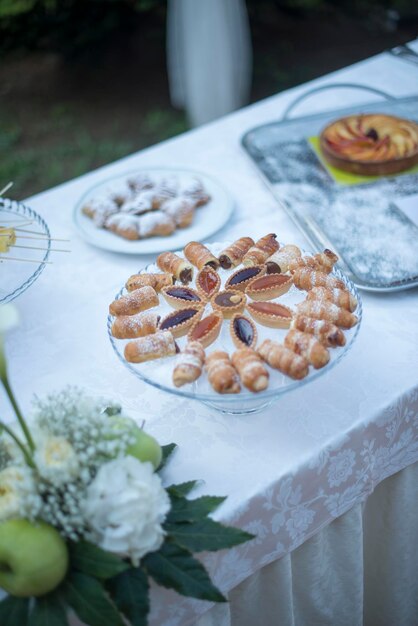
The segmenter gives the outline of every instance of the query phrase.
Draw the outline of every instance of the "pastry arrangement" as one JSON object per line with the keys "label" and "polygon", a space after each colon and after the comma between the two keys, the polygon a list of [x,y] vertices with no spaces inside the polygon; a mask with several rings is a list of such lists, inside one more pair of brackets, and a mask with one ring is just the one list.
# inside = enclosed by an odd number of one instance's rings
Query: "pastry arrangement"
{"label": "pastry arrangement", "polygon": [[127,179],[125,183],[117,190],[111,189],[89,199],[82,208],[82,213],[90,219],[97,228],[112,232],[116,235],[130,241],[134,241],[155,236],[164,237],[171,235],[176,229],[186,228],[193,222],[195,211],[209,202],[211,198],[201,181],[195,177],[190,177],[186,180],[174,175],[163,178],[153,177],[144,173],[140,173]]}
{"label": "pastry arrangement", "polygon": [[301,380],[309,374],[310,369],[324,368],[330,362],[330,350],[340,350],[346,343],[345,333],[359,322],[355,314],[357,300],[332,270],[339,257],[330,250],[306,257],[296,245],[280,245],[275,234],[271,233],[256,241],[246,236],[217,251],[198,242],[190,242],[184,247],[183,256],[167,251],[158,256],[155,268],[128,278],[123,294],[110,304],[111,333],[115,339],[125,341],[124,358],[130,363],[139,364],[157,360],[168,360],[171,382],[176,388],[191,384],[205,377],[212,389],[218,394],[238,394],[243,388],[257,394],[268,388],[272,372],[277,371],[293,380]]}
{"label": "pastry arrangement", "polygon": [[337,120],[328,125],[322,132],[320,136],[320,146],[325,159],[333,166],[345,171],[362,175],[386,175],[401,172],[410,168],[418,163],[418,124],[410,120],[384,114],[365,114],[361,115],[351,115]]}

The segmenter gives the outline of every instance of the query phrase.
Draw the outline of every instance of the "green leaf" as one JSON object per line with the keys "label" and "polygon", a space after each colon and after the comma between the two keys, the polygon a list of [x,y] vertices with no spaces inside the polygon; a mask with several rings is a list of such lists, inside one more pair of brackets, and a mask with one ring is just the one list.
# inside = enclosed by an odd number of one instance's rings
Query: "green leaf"
{"label": "green leaf", "polygon": [[102,579],[108,579],[128,569],[130,565],[124,562],[118,557],[103,550],[91,543],[86,541],[75,542],[70,544],[70,559],[73,568],[86,574]]}
{"label": "green leaf", "polygon": [[166,541],[159,551],[148,554],[143,560],[143,565],[147,571],[157,583],[165,587],[171,588],[183,595],[205,600],[217,602],[223,602],[227,600],[221,593],[212,583],[206,570],[200,562],[193,558],[190,552],[182,547],[171,541]]}
{"label": "green leaf", "polygon": [[167,491],[175,496],[179,497],[183,497],[189,494],[195,487],[199,481],[197,480],[193,480],[179,484],[175,484],[171,485],[167,488]]}
{"label": "green leaf", "polygon": [[68,626],[66,610],[61,598],[58,592],[53,592],[36,599],[34,607],[29,618],[28,626]]}
{"label": "green leaf", "polygon": [[9,596],[0,603],[0,622],[1,626],[27,626],[28,622],[29,598],[20,598],[13,596]]}
{"label": "green leaf", "polygon": [[75,612],[80,620],[91,626],[125,626],[119,612],[107,594],[100,581],[84,574],[73,572],[65,581],[63,587],[66,602]]}
{"label": "green leaf", "polygon": [[198,521],[204,518],[218,507],[226,499],[225,497],[209,496],[203,496],[199,498],[191,500],[184,498],[180,498],[170,493],[171,509],[168,514],[166,519],[166,523],[189,522]]}
{"label": "green leaf", "polygon": [[179,524],[166,524],[165,529],[179,544],[193,552],[206,551],[215,551],[233,547],[254,538],[255,536],[236,528],[225,526],[209,518],[205,518],[196,522]]}
{"label": "green leaf", "polygon": [[169,458],[177,447],[178,446],[174,443],[173,443],[161,446],[162,452],[162,459],[157,471],[160,471],[165,466],[169,459]]}
{"label": "green leaf", "polygon": [[109,586],[110,592],[115,603],[118,608],[129,620],[132,626],[147,626],[147,616],[149,612],[149,584],[147,575],[141,568],[132,568],[120,574],[109,582]]}

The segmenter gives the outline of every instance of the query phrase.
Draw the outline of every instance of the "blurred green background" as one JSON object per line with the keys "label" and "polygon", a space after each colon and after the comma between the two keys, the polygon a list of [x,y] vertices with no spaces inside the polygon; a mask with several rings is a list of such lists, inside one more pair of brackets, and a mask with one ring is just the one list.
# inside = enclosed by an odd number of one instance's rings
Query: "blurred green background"
{"label": "blurred green background", "polygon": [[[0,188],[10,180],[15,180],[12,196],[21,199],[142,148],[187,130],[185,115],[171,106],[169,98],[165,54],[166,1],[158,0],[0,0]],[[254,59],[252,102],[259,99],[413,39],[418,33],[418,6],[415,0],[248,0]]]}

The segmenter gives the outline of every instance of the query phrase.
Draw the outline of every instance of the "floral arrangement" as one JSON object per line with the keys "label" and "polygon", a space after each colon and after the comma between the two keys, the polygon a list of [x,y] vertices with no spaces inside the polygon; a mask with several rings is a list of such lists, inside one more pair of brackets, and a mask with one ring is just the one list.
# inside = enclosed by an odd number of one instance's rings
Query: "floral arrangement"
{"label": "floral arrangement", "polygon": [[149,578],[186,596],[218,602],[226,600],[214,585],[201,562],[193,556],[194,552],[219,550],[237,545],[252,538],[248,533],[216,522],[208,516],[224,501],[222,497],[205,496],[194,499],[187,499],[197,480],[165,487],[160,473],[176,446],[172,444],[160,447],[156,440],[141,429],[116,404],[93,400],[76,388],[69,388],[44,400],[36,399],[34,413],[30,422],[26,421],[19,410],[8,381],[1,334],[14,321],[14,310],[3,307],[0,311],[0,375],[18,419],[20,433],[0,421],[0,587],[9,594],[0,604],[0,625],[5,626],[66,626],[70,610],[89,626],[122,625],[146,626],[149,609]]}

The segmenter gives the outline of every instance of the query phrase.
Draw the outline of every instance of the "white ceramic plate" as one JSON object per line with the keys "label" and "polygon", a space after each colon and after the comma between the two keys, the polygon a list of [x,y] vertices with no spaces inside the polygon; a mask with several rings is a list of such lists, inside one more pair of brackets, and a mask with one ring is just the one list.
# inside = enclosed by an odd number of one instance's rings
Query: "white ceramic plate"
{"label": "white ceramic plate", "polygon": [[[232,197],[226,189],[218,182],[205,174],[191,170],[170,168],[141,168],[106,180],[89,189],[80,199],[75,208],[73,216],[76,227],[79,233],[86,241],[95,246],[110,251],[129,254],[155,254],[169,250],[175,250],[183,247],[190,241],[196,240],[201,241],[211,236],[224,226],[231,216],[234,208],[234,202]],[[114,188],[125,183],[127,178],[140,173],[149,174],[151,178],[157,179],[172,176],[178,177],[180,182],[186,179],[199,178],[212,199],[207,204],[197,209],[193,222],[189,227],[176,230],[172,235],[165,237],[152,237],[136,241],[129,241],[110,232],[95,226],[92,220],[82,213],[82,208],[88,200],[104,192],[110,188]]]}

